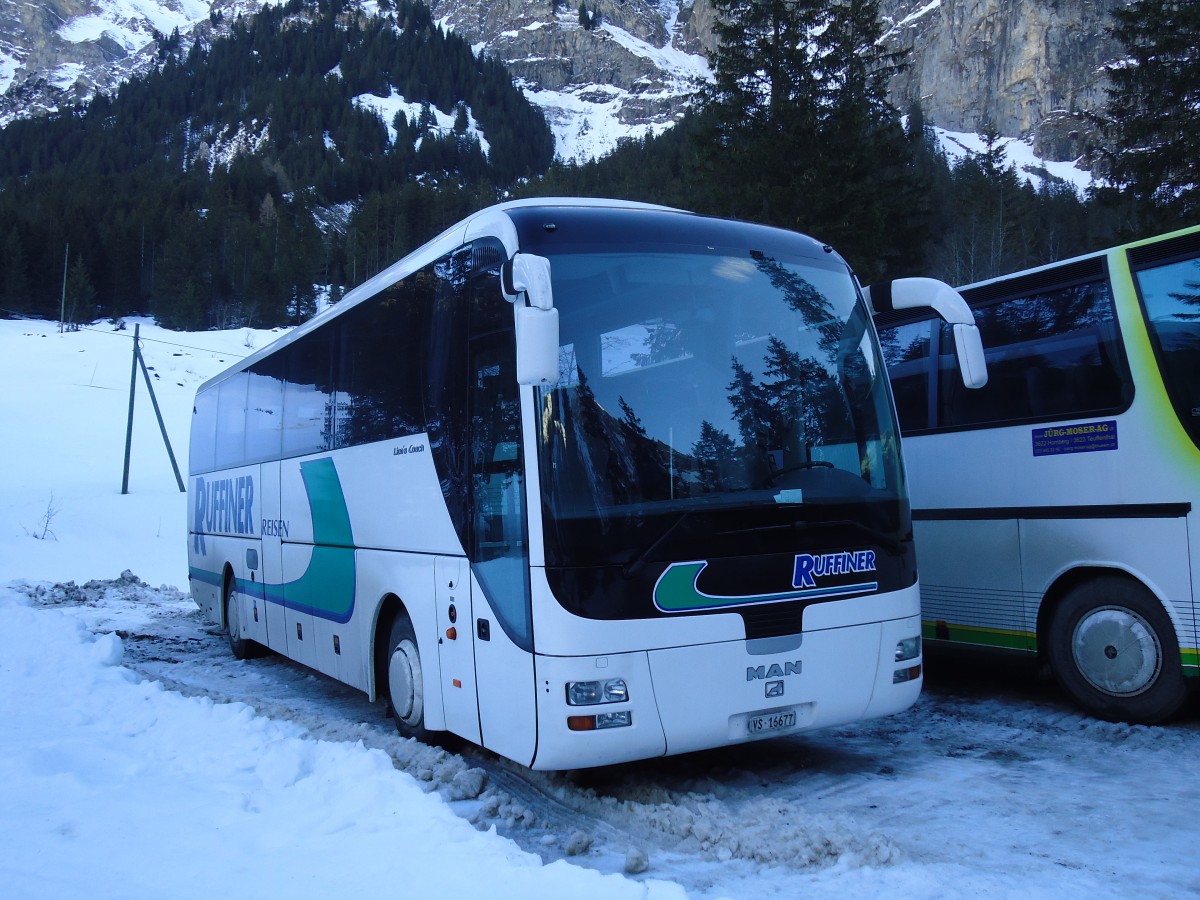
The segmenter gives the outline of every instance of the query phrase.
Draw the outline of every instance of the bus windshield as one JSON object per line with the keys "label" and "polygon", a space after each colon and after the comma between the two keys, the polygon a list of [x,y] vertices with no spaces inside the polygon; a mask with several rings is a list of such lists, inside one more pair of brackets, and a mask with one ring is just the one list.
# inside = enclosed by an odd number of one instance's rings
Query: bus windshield
{"label": "bus windshield", "polygon": [[559,384],[539,391],[539,449],[548,566],[639,565],[685,552],[692,558],[795,551],[798,542],[811,546],[832,524],[844,533],[834,539],[895,547],[909,537],[909,517],[888,383],[868,314],[847,266],[836,257],[781,259],[779,253],[705,246],[607,246],[551,253],[555,303],[562,321]]}
{"label": "bus windshield", "polygon": [[1196,444],[1200,447],[1200,259],[1194,258],[1136,271],[1139,289],[1144,302],[1151,334],[1160,363],[1163,379],[1181,422]]}

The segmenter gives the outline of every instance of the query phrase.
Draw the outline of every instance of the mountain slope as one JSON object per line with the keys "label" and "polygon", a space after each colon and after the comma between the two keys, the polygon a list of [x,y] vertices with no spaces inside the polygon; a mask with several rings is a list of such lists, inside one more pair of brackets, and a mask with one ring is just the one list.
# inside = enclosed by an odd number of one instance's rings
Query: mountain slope
{"label": "mountain slope", "polygon": [[[441,25],[465,38],[479,54],[503,61],[531,101],[543,109],[555,133],[558,156],[578,162],[603,155],[625,138],[660,132],[676,121],[696,85],[709,77],[707,54],[714,47],[711,0],[586,0],[586,22],[571,0],[431,0],[431,11]],[[900,109],[919,101],[929,122],[952,131],[977,132],[989,123],[1005,136],[1034,136],[1037,155],[1050,160],[1073,160],[1088,148],[1087,114],[1104,103],[1104,65],[1119,54],[1107,32],[1110,10],[1129,0],[1089,0],[1069,4],[1054,0],[881,0],[881,15],[890,26],[886,40],[897,49],[911,49],[910,67],[892,83],[893,100]],[[82,100],[152,66],[160,44],[154,36],[196,30],[206,39],[265,4],[250,0],[55,0],[36,6],[18,0],[0,0],[0,125]],[[355,3],[363,13],[387,12],[392,0]]]}

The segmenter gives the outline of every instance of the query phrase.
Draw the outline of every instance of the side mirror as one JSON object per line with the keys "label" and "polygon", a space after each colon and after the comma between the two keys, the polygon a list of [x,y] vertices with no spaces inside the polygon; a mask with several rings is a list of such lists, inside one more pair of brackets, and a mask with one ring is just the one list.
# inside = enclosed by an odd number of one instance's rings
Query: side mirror
{"label": "side mirror", "polygon": [[965,386],[974,390],[987,384],[988,377],[982,341],[971,310],[960,293],[945,283],[932,278],[905,278],[868,286],[864,290],[874,314],[896,310],[929,307],[935,310],[952,328],[959,367]]}
{"label": "side mirror", "polygon": [[520,385],[546,386],[558,383],[560,370],[559,337],[559,317],[557,309],[540,309],[518,304],[514,305],[517,380]]}
{"label": "side mirror", "polygon": [[985,356],[980,333],[976,325],[953,324],[952,328],[953,332],[958,363],[965,387],[972,389],[982,388],[987,384],[988,378]]}
{"label": "side mirror", "polygon": [[517,253],[502,269],[502,287],[505,298],[514,304],[517,380],[520,385],[546,386],[559,381],[559,315],[553,304],[550,261],[546,258],[530,254]]}

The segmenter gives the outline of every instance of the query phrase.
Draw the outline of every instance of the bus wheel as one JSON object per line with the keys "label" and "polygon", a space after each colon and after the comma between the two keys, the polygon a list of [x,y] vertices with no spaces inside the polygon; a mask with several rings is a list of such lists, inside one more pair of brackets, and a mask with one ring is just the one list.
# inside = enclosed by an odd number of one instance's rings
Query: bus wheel
{"label": "bus wheel", "polygon": [[1157,599],[1144,587],[1126,578],[1101,577],[1072,588],[1051,617],[1048,650],[1051,667],[1062,688],[1091,713],[1110,721],[1155,724],[1166,720],[1184,704],[1187,692],[1176,635],[1171,620]]}
{"label": "bus wheel", "polygon": [[234,589],[234,582],[232,578],[226,578],[224,589],[224,608],[228,643],[234,657],[240,660],[244,660],[253,656],[253,641],[240,637],[239,614],[239,605],[236,600],[236,593]]}
{"label": "bus wheel", "polygon": [[390,711],[402,736],[426,740],[429,735],[424,726],[424,704],[423,671],[412,625],[406,615],[399,615],[392,624],[389,643],[390,649],[387,672],[388,692]]}

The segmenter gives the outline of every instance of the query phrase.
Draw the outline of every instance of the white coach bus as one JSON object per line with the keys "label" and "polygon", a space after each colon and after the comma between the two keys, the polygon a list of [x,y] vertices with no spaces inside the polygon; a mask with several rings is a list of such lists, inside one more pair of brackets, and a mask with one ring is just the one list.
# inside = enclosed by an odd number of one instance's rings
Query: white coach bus
{"label": "white coach bus", "polygon": [[1199,669],[1195,582],[1200,569],[1200,230],[1193,228],[960,289],[973,307],[985,346],[990,383],[968,396],[948,374],[944,328],[920,314],[894,314],[878,322],[902,427],[913,499],[926,639],[1003,648],[1041,655],[1068,694],[1095,715],[1114,720],[1154,724],[1178,712]]}
{"label": "white coach bus", "polygon": [[[790,232],[633,204],[561,199],[504,204],[471,216],[355,290],[333,308],[202,385],[197,393],[190,449],[189,558],[192,595],[214,621],[225,624],[236,656],[265,646],[388,702],[401,733],[451,732],[535,769],[576,768],[702,749],[893,713],[913,704],[922,684],[919,601],[907,492],[889,386],[868,306],[848,266],[830,247]],[[967,380],[983,359],[968,307],[950,287],[907,279],[875,289],[880,305],[932,302],[959,327]]]}

